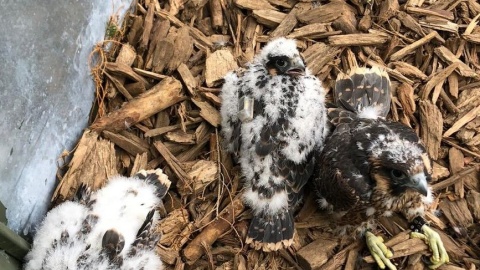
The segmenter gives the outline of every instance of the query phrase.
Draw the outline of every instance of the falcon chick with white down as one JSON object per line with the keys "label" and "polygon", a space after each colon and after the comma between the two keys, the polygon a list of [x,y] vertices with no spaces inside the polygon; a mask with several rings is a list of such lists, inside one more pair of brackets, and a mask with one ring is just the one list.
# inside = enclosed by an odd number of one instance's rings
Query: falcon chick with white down
{"label": "falcon chick with white down", "polygon": [[35,236],[32,249],[26,256],[25,270],[85,270],[89,269],[102,270],[131,270],[135,269],[156,270],[163,269],[162,263],[154,248],[160,237],[154,226],[159,218],[156,210],[169,188],[170,182],[161,169],[148,171],[141,171],[132,177],[114,176],[104,187],[92,194],[84,187],[80,188],[76,201],[63,203],[50,211],[42,223]]}
{"label": "falcon chick with white down", "polygon": [[242,74],[232,73],[227,74],[221,93],[222,101],[221,113],[222,117],[222,130],[229,151],[233,152],[238,158],[245,183],[244,202],[253,209],[253,218],[249,228],[246,242],[258,249],[271,251],[290,246],[293,242],[294,229],[293,212],[302,197],[303,187],[312,174],[315,162],[313,152],[321,150],[327,132],[324,99],[325,94],[320,81],[307,70],[294,40],[279,38],[268,43],[246,68]]}

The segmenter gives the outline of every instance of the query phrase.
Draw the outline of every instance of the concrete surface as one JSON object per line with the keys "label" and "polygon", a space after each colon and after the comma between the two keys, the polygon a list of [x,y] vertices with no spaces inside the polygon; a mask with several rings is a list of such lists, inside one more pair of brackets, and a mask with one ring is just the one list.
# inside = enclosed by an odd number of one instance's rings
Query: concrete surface
{"label": "concrete surface", "polygon": [[89,54],[94,44],[103,39],[108,16],[120,9],[120,15],[129,7],[131,0],[74,0],[56,1],[0,0],[0,72],[0,112],[2,116],[0,122],[0,200],[6,205],[9,228],[23,235],[29,234],[42,219],[48,207],[53,189],[56,185],[55,173],[57,169],[56,160],[64,150],[71,150],[86,126],[94,95],[94,90],[87,63]]}

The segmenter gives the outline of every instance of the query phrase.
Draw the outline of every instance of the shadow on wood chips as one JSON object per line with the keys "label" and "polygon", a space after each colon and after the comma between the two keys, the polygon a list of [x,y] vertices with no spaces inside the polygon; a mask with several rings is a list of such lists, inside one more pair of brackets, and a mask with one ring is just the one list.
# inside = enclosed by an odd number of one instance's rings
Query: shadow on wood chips
{"label": "shadow on wood chips", "polygon": [[[96,188],[102,186],[107,178],[116,174],[131,175],[141,169],[163,168],[173,182],[162,210],[164,218],[158,228],[164,233],[157,250],[170,269],[376,269],[361,240],[339,239],[330,234],[328,221],[316,207],[313,194],[307,194],[302,207],[296,215],[296,238],[293,247],[279,252],[267,253],[253,250],[243,244],[251,215],[240,199],[242,185],[237,168],[228,154],[223,151],[220,135],[219,94],[223,77],[228,71],[245,65],[270,38],[285,36],[296,39],[310,70],[323,81],[329,100],[334,80],[339,72],[345,72],[354,66],[380,66],[387,70],[392,80],[393,97],[390,118],[412,127],[421,137],[434,161],[433,189],[437,195],[427,219],[440,232],[452,262],[440,269],[478,269],[480,265],[480,186],[478,168],[480,137],[480,28],[478,24],[480,5],[476,0],[411,0],[407,1],[387,0],[311,1],[281,0],[172,0],[167,2],[155,0],[135,1],[122,26],[114,15],[109,22],[105,39],[93,52],[92,69],[97,88],[97,99],[92,111],[92,124],[84,133],[66,167],[59,169],[60,182],[52,199],[54,205],[71,197],[82,182]],[[407,223],[403,218],[395,217],[379,221],[386,242],[395,252],[394,263],[401,269],[425,269],[421,256],[429,253],[427,246],[419,239],[409,239]]]}

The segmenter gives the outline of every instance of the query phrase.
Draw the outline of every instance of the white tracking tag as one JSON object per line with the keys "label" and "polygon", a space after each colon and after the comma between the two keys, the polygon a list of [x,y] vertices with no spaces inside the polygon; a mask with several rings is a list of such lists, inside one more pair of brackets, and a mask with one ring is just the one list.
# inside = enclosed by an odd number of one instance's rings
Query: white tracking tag
{"label": "white tracking tag", "polygon": [[238,115],[239,119],[243,122],[247,122],[253,120],[254,106],[254,99],[250,97],[245,97],[245,96],[240,98],[238,106]]}

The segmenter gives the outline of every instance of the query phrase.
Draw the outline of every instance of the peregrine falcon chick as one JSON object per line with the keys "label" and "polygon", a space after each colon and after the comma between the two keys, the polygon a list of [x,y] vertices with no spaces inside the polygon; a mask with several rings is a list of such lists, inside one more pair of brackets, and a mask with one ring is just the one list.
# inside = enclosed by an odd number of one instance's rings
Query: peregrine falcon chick
{"label": "peregrine falcon chick", "polygon": [[222,131],[227,145],[227,149],[235,154],[240,164],[242,175],[245,181],[244,202],[253,209],[253,214],[246,241],[257,249],[271,251],[290,246],[293,241],[294,229],[293,212],[302,197],[303,187],[312,174],[315,162],[313,153],[322,149],[327,130],[326,125],[326,110],[324,104],[324,91],[319,80],[309,72],[297,48],[295,40],[280,38],[269,42],[253,60],[247,64],[246,70],[240,74],[234,72],[227,74],[221,93],[222,101],[221,111],[222,119]]}
{"label": "peregrine falcon chick", "polygon": [[170,185],[168,178],[161,169],[147,171],[141,171],[132,177],[115,176],[102,188],[92,194],[83,185],[77,193],[76,201],[68,201],[61,204],[49,212],[40,226],[35,236],[31,251],[26,256],[25,270],[85,270],[89,269],[108,270],[118,269],[122,270],[141,269],[159,270],[164,268],[161,261],[154,248],[160,237],[154,228],[158,218],[157,208],[168,190]]}
{"label": "peregrine falcon chick", "polygon": [[411,235],[426,238],[433,253],[430,268],[436,268],[449,260],[439,235],[428,226],[424,220],[425,209],[433,200],[432,192],[429,183],[431,177],[432,165],[425,148],[414,131],[405,125],[385,120],[390,108],[390,81],[387,73],[379,68],[356,68],[348,75],[340,74],[336,81],[334,96],[337,108],[329,109],[329,118],[336,127],[332,135],[326,140],[324,149],[319,156],[313,182],[318,192],[320,207],[334,210],[336,218],[335,226],[343,228],[352,227],[366,237],[367,245],[380,268],[396,269],[389,259],[392,255],[379,238],[368,230],[378,216],[389,216],[396,212],[403,214],[408,221],[412,223],[414,230],[423,232]]}

